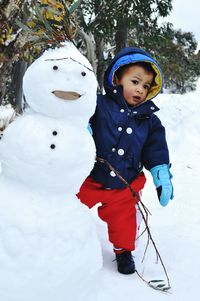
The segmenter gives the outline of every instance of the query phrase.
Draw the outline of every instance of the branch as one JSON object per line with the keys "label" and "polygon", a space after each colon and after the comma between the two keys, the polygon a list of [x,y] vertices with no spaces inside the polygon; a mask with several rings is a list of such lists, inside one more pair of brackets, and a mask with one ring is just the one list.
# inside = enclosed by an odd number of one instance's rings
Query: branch
{"label": "branch", "polygon": [[[130,185],[120,174],[115,168],[113,168],[111,164],[106,160],[102,158],[98,157],[95,159],[101,163],[102,163],[107,165],[111,171],[113,171],[116,175],[130,190],[132,195],[136,200],[143,219],[146,227],[146,230],[148,234],[148,239],[143,258],[144,261],[144,258],[150,241],[151,241],[155,250],[156,254],[160,261],[164,271],[167,281],[167,286],[160,282],[163,282],[163,280],[156,280],[148,281],[144,280],[142,276],[136,271],[139,277],[144,281],[151,287],[157,290],[166,291],[170,289],[170,283],[168,275],[164,264],[160,254],[153,238],[150,230],[148,224],[148,215],[149,211],[141,200],[139,196]],[[146,213],[146,218],[145,216]]]}
{"label": "branch", "polygon": [[93,48],[95,48],[92,40],[92,36],[91,36],[84,31],[83,29],[79,28],[78,29],[78,33],[83,40],[85,41],[87,52],[87,57],[93,68],[95,73],[96,73],[97,66],[96,61],[95,49]]}

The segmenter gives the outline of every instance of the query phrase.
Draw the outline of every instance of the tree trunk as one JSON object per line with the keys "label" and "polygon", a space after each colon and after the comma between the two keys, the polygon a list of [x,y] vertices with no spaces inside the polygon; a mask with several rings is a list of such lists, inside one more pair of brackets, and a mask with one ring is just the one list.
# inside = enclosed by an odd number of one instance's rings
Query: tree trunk
{"label": "tree trunk", "polygon": [[104,50],[104,43],[103,39],[97,36],[95,38],[96,49],[97,65],[97,78],[99,86],[99,92],[103,93],[103,90],[104,74],[106,67],[106,65],[103,52]]}
{"label": "tree trunk", "polygon": [[27,68],[27,62],[23,61],[18,61],[15,65],[14,67],[12,79],[12,84],[14,95],[14,106],[16,110],[17,113],[22,113],[23,109],[23,91],[22,87],[23,77],[25,72]]}
{"label": "tree trunk", "polygon": [[93,39],[93,35],[85,33],[83,30],[78,30],[78,33],[80,36],[84,41],[86,45],[86,49],[87,53],[86,55],[92,66],[97,77],[98,85],[98,91],[101,92],[103,91],[103,83],[104,75],[106,64],[105,62],[103,53],[104,49],[104,43],[103,39],[97,36]]}
{"label": "tree trunk", "polygon": [[117,27],[115,35],[115,44],[116,46],[115,53],[117,53],[123,48],[127,46],[127,37],[128,35],[127,28],[125,20],[121,19],[123,20],[118,21]]}
{"label": "tree trunk", "polygon": [[10,61],[9,61],[2,63],[0,66],[0,106],[4,100],[7,100],[7,96],[6,94],[7,90],[7,86],[8,80],[12,70],[12,62]]}
{"label": "tree trunk", "polygon": [[95,46],[93,42],[93,36],[92,34],[88,34],[82,30],[80,29],[79,28],[78,33],[83,40],[84,40],[86,47],[87,55],[86,55],[93,68],[95,73],[96,73],[97,64],[96,63]]}

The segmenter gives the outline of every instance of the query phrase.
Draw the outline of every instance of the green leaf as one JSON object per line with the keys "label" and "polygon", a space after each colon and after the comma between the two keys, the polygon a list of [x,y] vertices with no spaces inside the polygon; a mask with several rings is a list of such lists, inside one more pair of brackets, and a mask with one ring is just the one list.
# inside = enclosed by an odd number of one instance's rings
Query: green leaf
{"label": "green leaf", "polygon": [[33,42],[38,40],[40,38],[37,36],[31,35],[26,37],[27,42]]}
{"label": "green leaf", "polygon": [[22,21],[16,20],[16,23],[18,27],[23,29],[25,31],[30,31],[30,28],[26,25],[21,22]]}
{"label": "green leaf", "polygon": [[[169,286],[164,283],[160,283],[161,282],[165,281],[163,280],[152,280],[148,282],[148,285],[152,288],[156,290],[159,290],[164,292],[170,289],[170,286]],[[160,284],[158,284],[159,282]]]}
{"label": "green leaf", "polygon": [[70,15],[74,13],[74,12],[78,7],[80,4],[82,0],[76,0],[78,1],[74,1],[70,6],[69,9],[69,13]]}
{"label": "green leaf", "polygon": [[147,283],[152,283],[163,282],[165,280],[151,280]]}
{"label": "green leaf", "polygon": [[50,26],[59,25],[61,25],[62,27],[62,22],[58,21],[59,20],[46,19],[48,22]]}
{"label": "green leaf", "polygon": [[44,21],[45,29],[46,27],[47,31],[51,33],[52,32],[52,28],[48,21],[46,19],[42,20]]}
{"label": "green leaf", "polygon": [[35,5],[35,9],[36,17],[39,19],[37,20],[42,20],[43,18],[41,13],[41,9],[39,5],[36,3]]}
{"label": "green leaf", "polygon": [[165,284],[161,284],[157,285],[158,288],[162,288],[165,287]]}
{"label": "green leaf", "polygon": [[55,15],[60,16],[61,13],[50,7],[48,7],[48,11]]}
{"label": "green leaf", "polygon": [[170,289],[172,287],[168,286],[164,288],[163,287],[163,291],[166,291]]}
{"label": "green leaf", "polygon": [[23,8],[23,12],[24,16],[29,17],[30,15],[30,8],[28,4],[26,3],[25,3]]}

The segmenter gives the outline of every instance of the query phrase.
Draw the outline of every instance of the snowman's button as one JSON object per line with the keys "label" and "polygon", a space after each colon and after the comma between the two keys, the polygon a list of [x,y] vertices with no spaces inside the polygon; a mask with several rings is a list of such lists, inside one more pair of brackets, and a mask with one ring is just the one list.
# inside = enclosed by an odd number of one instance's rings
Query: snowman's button
{"label": "snowman's button", "polygon": [[124,150],[122,149],[120,149],[119,148],[118,153],[120,156],[124,155]]}
{"label": "snowman's button", "polygon": [[51,149],[55,149],[56,145],[55,147],[55,144],[51,144],[50,147]]}
{"label": "snowman's button", "polygon": [[126,130],[127,133],[130,134],[133,132],[132,128],[128,127]]}
{"label": "snowman's button", "polygon": [[58,66],[54,65],[53,68],[53,70],[58,70]]}
{"label": "snowman's button", "polygon": [[55,136],[58,134],[57,131],[53,131],[52,134]]}
{"label": "snowman's button", "polygon": [[115,177],[116,175],[114,171],[111,171],[110,174],[112,177]]}

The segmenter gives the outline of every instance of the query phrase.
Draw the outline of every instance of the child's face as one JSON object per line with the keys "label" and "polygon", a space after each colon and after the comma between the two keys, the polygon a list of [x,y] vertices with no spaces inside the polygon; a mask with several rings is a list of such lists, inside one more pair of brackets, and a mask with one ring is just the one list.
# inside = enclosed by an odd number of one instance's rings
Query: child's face
{"label": "child's face", "polygon": [[146,71],[143,67],[136,65],[132,65],[124,72],[120,80],[116,79],[116,81],[117,85],[121,85],[123,88],[123,95],[128,105],[134,106],[139,104],[143,102],[146,98],[153,81],[154,77],[153,73],[149,72]]}

